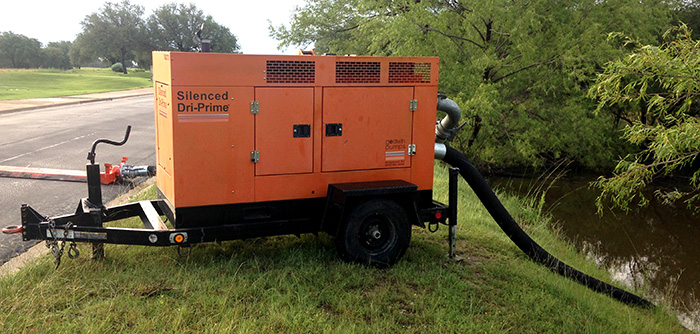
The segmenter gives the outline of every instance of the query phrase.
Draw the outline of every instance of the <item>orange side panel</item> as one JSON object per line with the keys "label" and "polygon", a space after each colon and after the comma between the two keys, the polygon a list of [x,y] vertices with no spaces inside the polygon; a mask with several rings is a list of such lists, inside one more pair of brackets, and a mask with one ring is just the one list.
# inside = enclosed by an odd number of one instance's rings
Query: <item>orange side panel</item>
{"label": "orange side panel", "polygon": [[250,113],[250,102],[253,97],[253,88],[202,87],[194,86],[173,86],[174,138],[174,167],[177,171],[175,179],[176,192],[174,206],[179,207],[224,204],[237,202],[252,201],[254,197],[253,165],[250,161],[250,152],[253,148],[253,117]]}
{"label": "orange side panel", "polygon": [[437,100],[437,91],[436,87],[415,87],[415,97],[417,101],[417,110],[413,114],[413,142],[416,146],[416,154],[412,157],[411,182],[417,185],[419,190],[432,189],[433,183],[434,153],[434,149],[435,137],[434,133],[436,116]]}
{"label": "orange side panel", "polygon": [[[313,136],[314,95],[313,88],[256,88],[255,93],[256,102],[259,102],[259,113],[255,115],[255,124],[256,150],[260,152],[260,160],[256,165],[256,175],[265,175],[309,173],[313,170]],[[295,138],[295,125],[297,125],[297,135]]]}
{"label": "orange side panel", "polygon": [[254,116],[250,112],[250,103],[254,98],[254,91],[252,87],[243,87],[241,88],[227,88],[231,96],[231,105],[232,109],[229,120],[228,131],[230,137],[232,154],[231,155],[231,167],[223,172],[228,175],[231,190],[228,199],[228,203],[241,203],[254,201],[255,192],[254,175],[255,166],[250,159],[250,152],[254,150],[255,145],[254,138]]}
{"label": "orange side panel", "polygon": [[172,91],[169,85],[156,81],[154,84],[155,88],[154,97],[155,95],[155,109],[156,141],[157,183],[160,190],[169,200],[174,201],[175,198],[174,191],[173,146],[173,134]]}
{"label": "orange side panel", "polygon": [[158,82],[169,84],[171,83],[171,52],[158,51],[152,53],[152,59],[153,63],[152,67],[153,81]]}
{"label": "orange side panel", "polygon": [[221,86],[254,86],[266,84],[264,71],[266,62],[265,57],[247,55],[231,54],[207,53],[194,53],[172,52],[170,58],[173,65],[172,70],[171,79],[173,85]]}
{"label": "orange side panel", "polygon": [[323,172],[404,167],[410,167],[410,159],[407,148],[411,144],[412,120],[410,102],[413,97],[413,87],[388,87],[376,88],[354,87],[333,87],[324,89],[323,110],[323,125],[334,124],[342,125],[342,134],[338,136],[330,136],[324,128],[322,151],[322,168]]}

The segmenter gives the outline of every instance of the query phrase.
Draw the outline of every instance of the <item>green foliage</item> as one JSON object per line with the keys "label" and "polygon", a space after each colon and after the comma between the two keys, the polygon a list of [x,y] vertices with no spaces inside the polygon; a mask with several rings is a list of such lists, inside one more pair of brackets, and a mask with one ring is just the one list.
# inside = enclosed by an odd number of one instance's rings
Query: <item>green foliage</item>
{"label": "green foliage", "polygon": [[502,167],[546,164],[563,160],[573,160],[587,167],[607,166],[614,157],[624,153],[624,147],[613,131],[615,117],[602,119],[589,112],[596,107],[586,96],[589,84],[595,79],[596,71],[608,61],[623,54],[621,50],[605,43],[605,37],[609,31],[622,31],[640,36],[645,41],[653,41],[668,26],[670,9],[662,2],[643,2],[628,0],[597,1],[583,0],[554,5],[551,1],[541,0],[524,2],[500,1],[463,2],[454,0],[442,1],[309,0],[305,6],[297,9],[289,26],[270,27],[271,35],[280,40],[280,47],[314,43],[318,53],[412,56],[440,56],[440,88],[459,103],[469,121],[480,119],[480,130],[475,139],[469,128],[461,133],[456,144],[478,162]]}
{"label": "green foliage", "polygon": [[[142,16],[145,10],[139,5],[132,5],[129,0],[125,0],[120,3],[105,3],[99,12],[88,15],[81,23],[83,27],[83,31],[75,41],[82,48],[81,52],[94,56],[107,59],[112,63],[121,62],[126,65],[133,60],[133,52],[143,45],[145,28]],[[127,74],[127,66],[123,66],[123,72]]]}
{"label": "green foliage", "polygon": [[47,47],[41,49],[42,64],[41,67],[44,68],[48,68],[61,69],[66,70],[72,68],[72,67],[69,55],[72,43],[68,41],[64,41],[60,42],[53,42],[49,43]]}
{"label": "green foliage", "polygon": [[81,68],[83,66],[89,66],[90,63],[98,59],[98,57],[92,55],[86,44],[85,40],[81,36],[83,35],[79,35],[73,42],[69,52],[69,57],[72,65],[77,68]]}
{"label": "green foliage", "polygon": [[669,30],[664,35],[664,43],[660,46],[644,45],[630,38],[623,38],[625,46],[634,45],[634,52],[626,57],[609,63],[590,90],[591,95],[599,100],[598,111],[602,113],[609,112],[610,107],[623,111],[630,124],[623,132],[623,139],[639,148],[637,152],[626,156],[617,166],[613,177],[600,179],[596,184],[603,191],[597,202],[600,210],[609,199],[613,205],[627,209],[634,203],[643,206],[648,202],[639,191],[649,184],[656,176],[673,174],[685,168],[692,171],[689,188],[656,193],[670,201],[684,198],[689,207],[700,209],[700,170],[693,164],[700,151],[700,42],[693,39],[687,26],[683,25]]}
{"label": "green foliage", "polygon": [[124,70],[124,68],[123,64],[118,62],[119,63],[116,63],[111,66],[111,70],[115,72],[123,72]]}
{"label": "green foliage", "polygon": [[188,5],[172,3],[159,7],[147,20],[148,36],[153,47],[158,50],[174,50],[184,52],[198,51],[199,47],[192,38],[203,23],[203,33],[202,38],[212,39],[211,52],[232,53],[238,51],[240,47],[235,36],[231,33],[229,29],[215,22],[211,15],[206,15],[192,3]]}
{"label": "green foliage", "polygon": [[71,42],[64,41],[60,42],[51,42],[47,46],[42,48],[41,44],[38,40],[10,32],[4,32],[0,34],[0,68],[39,68],[71,69],[72,68],[69,57],[69,53],[71,46]]}
{"label": "green foliage", "polygon": [[38,40],[22,35],[11,32],[0,32],[0,68],[29,68],[41,66],[41,44]]}
{"label": "green foliage", "polygon": [[675,25],[680,25],[684,24],[688,26],[692,31],[692,36],[694,40],[700,40],[700,0],[684,0],[682,1],[678,1],[674,9],[673,14]]}

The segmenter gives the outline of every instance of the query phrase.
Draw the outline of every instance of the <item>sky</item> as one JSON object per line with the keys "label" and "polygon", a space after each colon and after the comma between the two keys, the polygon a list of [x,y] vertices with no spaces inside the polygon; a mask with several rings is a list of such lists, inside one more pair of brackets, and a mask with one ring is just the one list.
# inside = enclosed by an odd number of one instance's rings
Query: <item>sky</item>
{"label": "sky", "polygon": [[[227,27],[237,37],[242,52],[248,54],[296,54],[298,50],[292,48],[281,51],[277,49],[277,41],[269,37],[268,20],[275,26],[282,24],[288,25],[293,9],[304,4],[305,0],[188,0],[178,1],[172,0],[131,0],[131,4],[139,4],[145,8],[145,18],[153,14],[153,10],[165,4],[174,2],[187,4],[191,2],[206,15],[211,15],[216,22]],[[81,22],[86,16],[99,11],[107,1],[101,0],[4,0],[0,12],[0,32],[9,31],[39,40],[43,45],[63,40],[72,41],[82,30]],[[121,2],[121,0],[113,0],[109,2]]]}

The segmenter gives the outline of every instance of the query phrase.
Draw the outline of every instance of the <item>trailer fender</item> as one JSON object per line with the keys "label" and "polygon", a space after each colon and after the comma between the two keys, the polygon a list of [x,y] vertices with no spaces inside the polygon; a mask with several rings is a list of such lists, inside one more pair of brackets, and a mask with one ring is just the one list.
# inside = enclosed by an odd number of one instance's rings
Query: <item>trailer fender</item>
{"label": "trailer fender", "polygon": [[336,236],[341,222],[344,217],[351,208],[367,200],[381,198],[394,200],[401,205],[406,213],[410,225],[421,226],[416,203],[415,196],[417,192],[417,185],[401,180],[388,180],[386,181],[361,182],[334,184],[329,184],[327,199],[321,224],[321,230],[331,235]]}

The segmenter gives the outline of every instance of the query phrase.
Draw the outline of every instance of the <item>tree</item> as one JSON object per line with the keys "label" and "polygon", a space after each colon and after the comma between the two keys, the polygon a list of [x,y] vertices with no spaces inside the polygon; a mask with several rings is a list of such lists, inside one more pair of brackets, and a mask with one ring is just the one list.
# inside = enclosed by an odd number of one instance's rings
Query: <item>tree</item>
{"label": "tree", "polygon": [[62,41],[60,42],[50,42],[46,47],[41,49],[42,58],[42,62],[41,67],[48,68],[65,69],[63,70],[73,68],[69,56],[72,42],[66,41]]}
{"label": "tree", "polygon": [[120,3],[105,3],[99,12],[88,15],[82,22],[83,30],[79,37],[79,42],[82,52],[106,59],[113,63],[120,62],[124,64],[124,74],[128,73],[126,64],[131,63],[134,51],[143,46],[145,38],[144,32],[145,24],[142,18],[144,11],[143,7],[139,5],[133,5],[127,0]]}
{"label": "tree", "polygon": [[636,34],[645,41],[654,41],[665,30],[670,19],[670,8],[660,1],[606,0],[583,0],[552,3],[548,0],[516,1],[405,0],[400,1],[352,0],[308,0],[305,6],[297,8],[289,26],[270,27],[271,35],[280,41],[280,47],[314,44],[318,53],[329,52],[340,54],[427,56],[440,56],[440,87],[461,105],[472,131],[462,131],[455,144],[482,164],[506,166],[540,165],[566,159],[592,168],[608,164],[624,147],[612,130],[613,116],[604,121],[590,112],[596,105],[585,95],[598,70],[609,60],[621,55],[622,51],[606,44],[605,37],[609,31],[622,31]]}
{"label": "tree", "polygon": [[92,58],[89,50],[84,41],[83,34],[79,34],[76,38],[72,43],[72,46],[69,52],[69,56],[72,66],[79,68],[98,58],[96,56]]}
{"label": "tree", "polygon": [[276,27],[270,25],[270,36],[280,41],[278,48],[282,50],[295,45],[305,50],[312,43],[317,53],[331,52],[340,54],[353,53],[365,54],[371,42],[371,33],[358,33],[358,30],[367,28],[373,15],[369,12],[362,12],[362,0],[317,0],[315,1],[307,1],[306,6],[296,9],[291,20],[291,25],[288,29],[284,24]]}
{"label": "tree", "polygon": [[700,169],[695,163],[700,151],[700,41],[694,40],[687,26],[681,25],[666,32],[662,46],[645,45],[628,37],[624,39],[624,46],[631,46],[635,49],[630,55],[607,64],[604,70],[590,90],[591,96],[599,100],[598,111],[605,112],[610,106],[633,111],[629,120],[630,124],[623,131],[623,138],[638,148],[637,152],[628,155],[617,164],[614,176],[608,178],[602,177],[594,184],[603,191],[597,202],[599,212],[608,201],[614,206],[627,209],[634,203],[643,206],[649,202],[640,191],[658,176],[671,175],[685,169],[692,172],[688,189],[676,189],[669,191],[656,191],[657,195],[670,202],[683,198],[689,207],[700,211]]}
{"label": "tree", "polygon": [[2,32],[0,35],[0,68],[27,68],[38,67],[41,63],[41,43],[37,40],[20,34],[16,34],[12,32]]}
{"label": "tree", "polygon": [[674,24],[679,25],[685,25],[692,30],[692,35],[693,39],[698,40],[700,39],[700,0],[685,0],[678,3],[674,9],[673,13],[674,19]]}
{"label": "tree", "polygon": [[239,47],[236,37],[231,33],[229,29],[215,22],[211,15],[206,15],[193,4],[186,5],[182,4],[171,3],[162,6],[154,11],[154,12],[147,20],[148,34],[152,44],[155,49],[164,50],[173,50],[185,52],[197,51],[200,47],[191,39],[203,24],[203,36],[212,39],[211,52],[232,53],[238,51]]}

